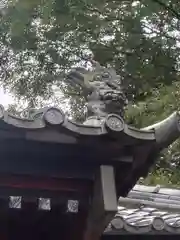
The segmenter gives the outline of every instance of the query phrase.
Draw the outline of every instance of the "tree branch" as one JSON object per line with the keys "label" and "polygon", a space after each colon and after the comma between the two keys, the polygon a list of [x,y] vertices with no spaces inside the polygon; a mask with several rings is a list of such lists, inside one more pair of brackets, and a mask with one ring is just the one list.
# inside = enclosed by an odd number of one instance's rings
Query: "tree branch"
{"label": "tree branch", "polygon": [[166,4],[160,0],[151,0],[154,2],[158,4],[168,11],[170,11],[174,17],[175,17],[180,20],[180,14],[174,9]]}

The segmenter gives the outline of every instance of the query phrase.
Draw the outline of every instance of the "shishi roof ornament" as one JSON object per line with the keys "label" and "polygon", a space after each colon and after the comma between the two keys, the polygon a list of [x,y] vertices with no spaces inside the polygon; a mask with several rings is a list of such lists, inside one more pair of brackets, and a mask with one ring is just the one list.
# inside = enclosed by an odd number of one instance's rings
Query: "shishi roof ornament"
{"label": "shishi roof ornament", "polygon": [[84,68],[78,67],[71,71],[67,76],[67,81],[71,84],[79,85],[81,88],[84,96],[87,101],[87,121],[83,124],[91,124],[103,119],[109,114],[115,114],[123,119],[124,115],[124,109],[128,102],[123,90],[121,83],[120,76],[116,74],[116,72],[113,68],[109,67],[104,67],[95,61],[91,61],[92,63],[92,70],[88,70]]}

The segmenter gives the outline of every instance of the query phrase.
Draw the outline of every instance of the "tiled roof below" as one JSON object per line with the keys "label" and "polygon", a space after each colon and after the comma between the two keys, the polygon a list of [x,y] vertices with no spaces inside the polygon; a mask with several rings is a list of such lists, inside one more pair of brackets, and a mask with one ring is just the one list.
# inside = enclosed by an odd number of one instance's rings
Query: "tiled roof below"
{"label": "tiled roof below", "polygon": [[[118,211],[115,217],[110,224],[104,233],[131,234],[151,234],[153,233],[158,234],[180,234],[180,191],[178,190],[157,188],[157,187],[134,186],[136,187],[128,194],[127,198],[123,198],[119,200],[119,204]],[[160,207],[160,210],[156,207],[152,207],[152,205]]]}

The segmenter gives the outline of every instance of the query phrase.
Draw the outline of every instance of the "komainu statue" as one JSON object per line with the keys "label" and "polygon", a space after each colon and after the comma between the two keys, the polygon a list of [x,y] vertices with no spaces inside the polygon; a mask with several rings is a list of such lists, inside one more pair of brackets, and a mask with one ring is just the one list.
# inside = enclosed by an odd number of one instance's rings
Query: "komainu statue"
{"label": "komainu statue", "polygon": [[100,120],[105,118],[109,113],[116,114],[123,118],[124,114],[124,108],[127,104],[127,99],[124,93],[120,83],[120,76],[116,74],[115,70],[109,67],[106,68],[97,63],[93,61],[93,70],[87,70],[84,68],[77,68],[73,70],[67,75],[67,79],[70,84],[77,84],[81,86],[82,90],[84,96],[87,101],[87,119],[86,124],[90,120],[94,119]]}

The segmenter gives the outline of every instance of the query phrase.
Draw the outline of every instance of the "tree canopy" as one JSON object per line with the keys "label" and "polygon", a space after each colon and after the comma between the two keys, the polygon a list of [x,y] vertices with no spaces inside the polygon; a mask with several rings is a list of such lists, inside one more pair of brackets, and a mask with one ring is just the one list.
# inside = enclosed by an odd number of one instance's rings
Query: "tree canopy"
{"label": "tree canopy", "polygon": [[[179,58],[180,54],[180,2],[176,0],[143,0],[139,1],[99,0],[18,0],[8,0],[0,11],[0,41],[1,51],[0,55],[1,67],[7,70],[7,78],[0,82],[4,88],[15,94],[20,99],[24,99],[31,106],[35,107],[36,104],[41,104],[50,99],[54,102],[54,89],[58,88],[62,92],[56,97],[57,103],[62,104],[62,99],[70,99],[70,114],[81,122],[84,116],[84,101],[76,91],[63,81],[63,73],[67,71],[73,66],[84,63],[83,58],[84,54],[93,54],[95,60],[104,65],[109,64],[115,68],[121,78],[129,103],[126,113],[126,118],[129,123],[140,128],[161,120],[179,108],[180,76]],[[148,181],[154,181],[159,182],[159,176],[167,183],[176,184],[180,183],[180,169],[180,142],[176,141],[166,152],[161,154],[158,162]]]}

